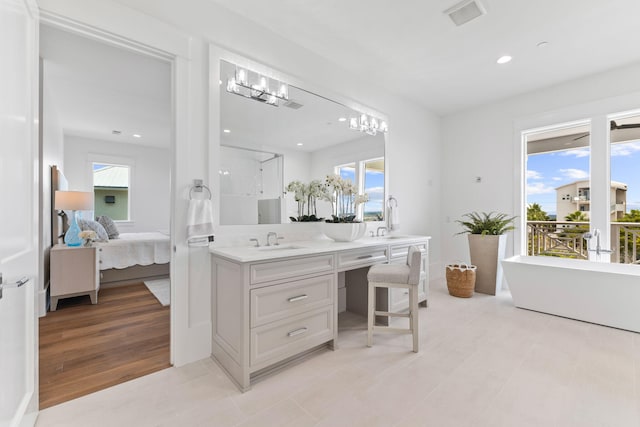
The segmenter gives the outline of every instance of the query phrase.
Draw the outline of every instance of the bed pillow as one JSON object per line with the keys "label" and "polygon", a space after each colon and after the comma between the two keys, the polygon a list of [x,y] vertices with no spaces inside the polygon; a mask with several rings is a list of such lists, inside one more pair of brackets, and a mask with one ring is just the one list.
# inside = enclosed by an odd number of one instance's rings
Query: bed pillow
{"label": "bed pillow", "polygon": [[109,239],[117,239],[119,235],[119,232],[115,223],[110,217],[106,216],[100,216],[96,219],[105,229]]}
{"label": "bed pillow", "polygon": [[79,226],[82,231],[91,230],[95,232],[97,237],[96,241],[108,241],[109,237],[104,227],[99,223],[95,221],[82,219],[77,220]]}

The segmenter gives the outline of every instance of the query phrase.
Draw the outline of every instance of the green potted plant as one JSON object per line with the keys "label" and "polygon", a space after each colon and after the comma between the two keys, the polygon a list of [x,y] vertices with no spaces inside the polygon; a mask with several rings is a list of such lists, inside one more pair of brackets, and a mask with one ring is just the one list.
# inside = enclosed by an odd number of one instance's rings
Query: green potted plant
{"label": "green potted plant", "polygon": [[457,234],[468,234],[471,263],[477,267],[475,291],[486,294],[495,295],[502,282],[502,270],[499,261],[505,257],[507,232],[514,229],[514,217],[507,214],[494,212],[486,213],[471,212],[463,215],[463,220],[456,221],[463,227],[463,231]]}

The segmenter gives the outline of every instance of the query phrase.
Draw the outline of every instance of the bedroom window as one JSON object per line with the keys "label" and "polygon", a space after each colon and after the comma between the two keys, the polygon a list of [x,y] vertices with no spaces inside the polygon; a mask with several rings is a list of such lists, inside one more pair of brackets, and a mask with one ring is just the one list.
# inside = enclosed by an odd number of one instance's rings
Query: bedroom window
{"label": "bedroom window", "polygon": [[129,190],[130,182],[130,166],[113,164],[99,163],[93,163],[94,212],[95,217],[103,215],[107,216],[116,221],[129,221],[130,192]]}

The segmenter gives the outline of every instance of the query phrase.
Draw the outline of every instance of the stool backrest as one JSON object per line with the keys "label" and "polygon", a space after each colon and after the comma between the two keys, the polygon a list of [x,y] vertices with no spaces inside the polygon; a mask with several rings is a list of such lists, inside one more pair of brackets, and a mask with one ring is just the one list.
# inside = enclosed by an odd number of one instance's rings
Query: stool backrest
{"label": "stool backrest", "polygon": [[410,268],[409,279],[409,284],[418,284],[420,280],[420,276],[422,263],[422,255],[425,250],[417,246],[411,246],[408,251],[407,264]]}

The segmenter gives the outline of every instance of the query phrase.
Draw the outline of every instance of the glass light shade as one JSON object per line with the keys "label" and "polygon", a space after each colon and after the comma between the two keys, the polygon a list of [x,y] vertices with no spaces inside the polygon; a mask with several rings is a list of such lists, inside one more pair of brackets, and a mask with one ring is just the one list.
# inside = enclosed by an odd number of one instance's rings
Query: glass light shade
{"label": "glass light shade", "polygon": [[288,100],[288,88],[286,84],[281,84],[278,92],[278,96],[283,99]]}
{"label": "glass light shade", "polygon": [[237,70],[237,81],[239,84],[247,86],[248,84],[248,75],[247,71],[241,68]]}
{"label": "glass light shade", "polygon": [[352,117],[349,121],[349,128],[354,130],[358,130],[359,128],[358,118]]}

